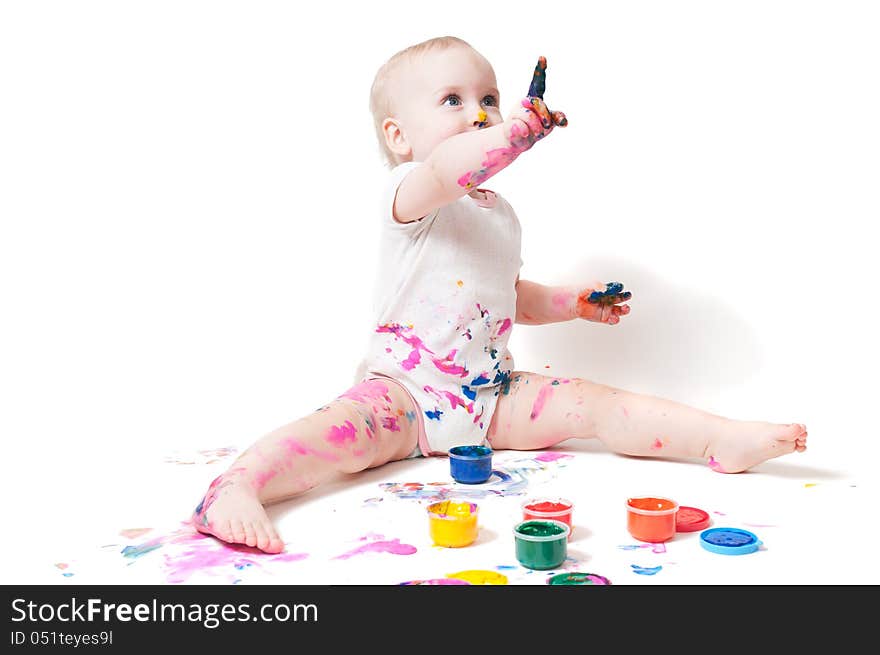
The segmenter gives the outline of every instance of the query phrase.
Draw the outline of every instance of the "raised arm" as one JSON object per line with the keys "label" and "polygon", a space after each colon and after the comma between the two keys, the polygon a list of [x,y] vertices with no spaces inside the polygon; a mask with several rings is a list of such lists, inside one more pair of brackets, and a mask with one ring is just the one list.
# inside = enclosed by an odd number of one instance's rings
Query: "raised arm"
{"label": "raised arm", "polygon": [[[454,135],[438,145],[422,163],[407,174],[399,186],[393,207],[395,219],[401,222],[410,222],[421,218],[437,208],[454,201],[505,168],[519,156],[552,131],[555,126],[565,126],[568,121],[562,112],[549,110],[539,95],[530,95],[520,101],[519,105],[502,124]],[[546,58],[540,57],[529,92],[543,95]],[[538,78],[542,79],[540,85],[533,81]]]}

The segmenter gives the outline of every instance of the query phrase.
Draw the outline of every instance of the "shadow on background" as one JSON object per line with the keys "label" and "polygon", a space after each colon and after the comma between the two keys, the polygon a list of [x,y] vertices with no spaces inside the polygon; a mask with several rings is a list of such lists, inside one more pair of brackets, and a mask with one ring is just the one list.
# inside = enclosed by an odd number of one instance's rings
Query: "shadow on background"
{"label": "shadow on background", "polygon": [[624,261],[591,259],[588,266],[583,264],[574,269],[566,278],[587,282],[597,278],[597,272],[613,272],[607,281],[619,281],[634,295],[629,302],[632,311],[616,327],[579,320],[540,326],[517,326],[518,337],[530,360],[554,362],[554,368],[570,375],[629,390],[660,395],[685,402],[713,395],[723,388],[748,380],[760,369],[763,359],[761,346],[749,324],[732,310],[733,299],[727,302],[694,290],[686,285],[665,280],[656,273]]}

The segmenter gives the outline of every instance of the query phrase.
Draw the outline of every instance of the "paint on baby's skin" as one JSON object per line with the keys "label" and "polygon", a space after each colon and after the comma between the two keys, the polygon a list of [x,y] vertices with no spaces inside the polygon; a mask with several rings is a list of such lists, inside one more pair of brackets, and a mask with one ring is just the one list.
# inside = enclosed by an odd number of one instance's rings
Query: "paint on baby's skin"
{"label": "paint on baby's skin", "polygon": [[339,456],[332,453],[327,453],[315,449],[302,443],[295,438],[288,438],[281,441],[281,444],[287,449],[288,453],[295,455],[312,455],[326,461],[337,462],[341,459]]}
{"label": "paint on baby's skin", "polygon": [[533,77],[528,90],[527,96],[531,97],[535,97],[543,99],[546,87],[546,69],[547,65],[545,56],[540,56],[533,72]]}
{"label": "paint on baby's skin", "polygon": [[[477,171],[471,171],[464,174],[458,179],[458,185],[470,189],[478,186],[484,181],[505,168],[521,154],[530,148],[545,135],[542,131],[535,134],[521,122],[517,121],[512,124],[508,139],[510,146],[490,150],[486,153],[486,157],[482,164],[482,168]],[[522,99],[522,106],[529,109],[533,109],[529,99]]]}
{"label": "paint on baby's skin", "polygon": [[[402,544],[399,539],[393,539],[391,540],[381,540],[371,542],[335,557],[332,559],[347,559],[354,556],[370,552],[384,553],[388,553],[396,555],[411,555],[418,551],[415,546],[408,544]],[[368,539],[365,536],[362,540]]]}
{"label": "paint on baby's skin", "polygon": [[551,295],[551,302],[558,316],[567,317],[571,316],[572,305],[575,295],[573,292],[559,292]]}
{"label": "paint on baby's skin", "polygon": [[549,383],[542,386],[534,402],[530,415],[530,420],[536,420],[543,410],[547,402],[553,393],[553,383]]}
{"label": "paint on baby's skin", "polygon": [[619,282],[606,283],[606,291],[593,290],[587,299],[587,302],[605,305],[612,304],[630,299],[632,295],[629,291],[623,293],[623,284]]}
{"label": "paint on baby's skin", "polygon": [[386,416],[381,419],[383,429],[393,432],[397,432],[401,430],[398,421],[397,417],[390,416]]}
{"label": "paint on baby's skin", "polygon": [[278,474],[278,470],[271,469],[258,473],[254,477],[253,486],[255,490],[259,491],[273,478]]}
{"label": "paint on baby's skin", "polygon": [[236,467],[215,478],[210,485],[206,494],[194,510],[194,516],[203,526],[208,526],[207,512],[220,493],[222,489],[232,484],[231,477],[236,475],[240,475],[245,471],[245,467]]}
{"label": "paint on baby's skin", "polygon": [[654,575],[664,568],[662,566],[650,567],[644,567],[633,564],[631,566],[634,572],[635,573],[641,575]]}
{"label": "paint on baby's skin", "polygon": [[[504,147],[490,150],[486,153],[486,158],[482,163],[482,168],[477,171],[470,171],[463,174],[457,181],[460,186],[471,189],[476,187],[489,178],[505,168],[525,150],[513,147]],[[511,129],[511,131],[517,130],[518,136],[523,137],[519,133],[520,125],[516,124]]]}
{"label": "paint on baby's skin", "polygon": [[325,438],[328,442],[337,447],[344,447],[347,442],[355,442],[357,438],[357,430],[353,424],[349,421],[345,421],[343,425],[331,426]]}
{"label": "paint on baby's skin", "polygon": [[662,449],[664,445],[662,441],[658,438],[656,438],[651,446],[652,450],[658,450]]}
{"label": "paint on baby's skin", "polygon": [[390,403],[391,399],[388,393],[389,389],[387,385],[378,380],[367,380],[356,385],[338,397],[350,399],[366,404],[371,404],[371,401],[377,401],[381,400]]}
{"label": "paint on baby's skin", "polygon": [[488,123],[488,115],[483,109],[479,110],[477,119],[474,123],[478,128],[482,128],[487,127]]}
{"label": "paint on baby's skin", "polygon": [[708,462],[708,466],[713,470],[720,473],[725,473],[725,471],[719,462],[715,460],[713,456],[710,456]]}
{"label": "paint on baby's skin", "polygon": [[511,371],[507,370],[499,370],[496,371],[496,375],[493,381],[494,384],[499,385],[499,389],[495,395],[501,394],[508,395],[510,391],[511,377]]}

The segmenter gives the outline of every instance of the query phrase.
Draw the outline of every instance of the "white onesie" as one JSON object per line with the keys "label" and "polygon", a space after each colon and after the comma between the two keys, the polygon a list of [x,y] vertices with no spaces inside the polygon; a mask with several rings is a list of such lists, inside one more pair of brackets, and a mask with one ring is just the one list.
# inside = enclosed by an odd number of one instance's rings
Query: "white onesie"
{"label": "white onesie", "polygon": [[418,404],[424,429],[419,443],[422,455],[445,454],[452,445],[483,445],[500,393],[508,393],[513,360],[507,346],[515,318],[516,298],[515,285],[521,265],[521,227],[513,208],[500,196],[483,188],[477,190],[478,199],[468,194],[415,222],[399,223],[391,214],[399,182],[420,162],[409,162],[396,166],[390,173],[382,198],[378,274],[373,295],[375,324],[368,342],[367,353],[356,374],[356,380],[385,375],[402,383]]}

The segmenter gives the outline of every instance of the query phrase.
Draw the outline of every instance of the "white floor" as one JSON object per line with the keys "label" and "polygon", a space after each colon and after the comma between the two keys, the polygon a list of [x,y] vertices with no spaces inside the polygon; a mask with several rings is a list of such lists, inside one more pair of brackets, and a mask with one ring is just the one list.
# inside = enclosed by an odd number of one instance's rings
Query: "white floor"
{"label": "white floor", "polygon": [[[230,463],[240,445],[206,444],[204,449],[158,455],[145,451],[128,453],[129,463],[97,461],[62,493],[31,494],[31,500],[19,505],[25,524],[4,541],[3,584],[368,584],[391,585],[443,579],[460,571],[482,571],[510,584],[545,584],[550,574],[566,571],[596,572],[617,585],[684,584],[877,584],[880,580],[871,552],[878,539],[876,478],[870,472],[873,456],[859,459],[846,466],[834,465],[819,442],[814,450],[770,461],[743,475],[720,475],[699,463],[638,459],[606,453],[598,444],[571,440],[548,452],[496,452],[494,468],[511,476],[507,480],[495,476],[483,485],[454,485],[445,457],[399,462],[355,476],[346,476],[306,495],[270,508],[288,548],[282,557],[228,548],[211,539],[194,536],[181,522],[198,502],[207,484]],[[710,512],[714,527],[740,527],[755,533],[764,544],[756,553],[738,556],[720,555],[700,548],[698,532],[678,534],[661,549],[648,548],[627,534],[625,500],[630,495],[661,495]],[[574,528],[566,562],[555,572],[530,571],[516,562],[512,532],[525,498],[544,495],[565,496],[574,502]],[[453,550],[431,545],[425,508],[432,496],[468,497],[479,505],[479,537],[473,545]],[[16,472],[33,480],[38,471]]]}

